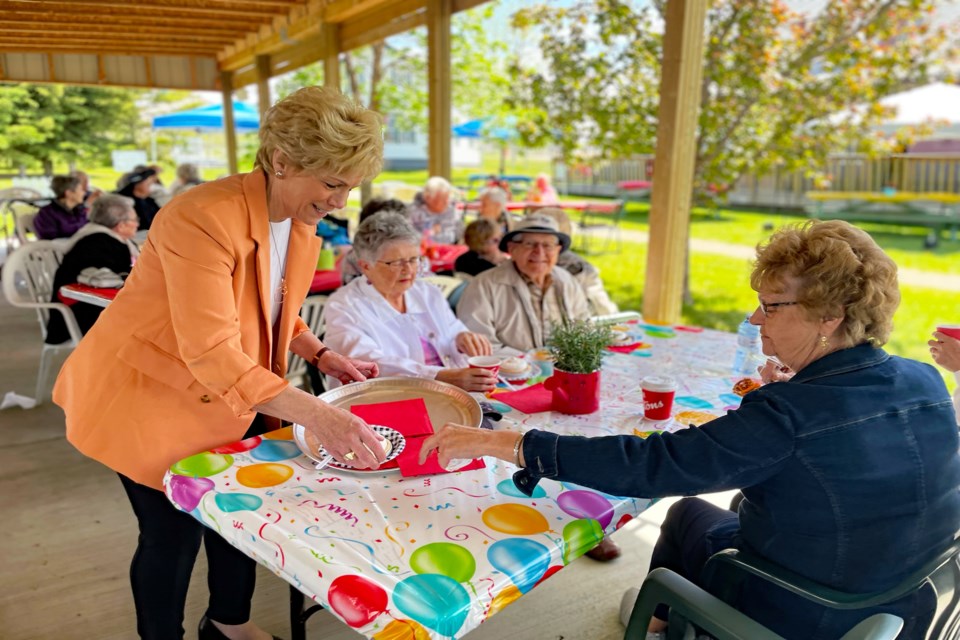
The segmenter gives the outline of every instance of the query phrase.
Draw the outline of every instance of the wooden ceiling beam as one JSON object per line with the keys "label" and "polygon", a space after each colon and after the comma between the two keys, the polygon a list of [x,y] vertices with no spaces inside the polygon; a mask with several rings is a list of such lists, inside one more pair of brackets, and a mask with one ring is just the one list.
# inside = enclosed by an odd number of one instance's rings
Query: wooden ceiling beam
{"label": "wooden ceiling beam", "polygon": [[[203,42],[215,43],[222,46],[234,40],[233,34],[226,33],[216,34],[210,34],[205,31],[196,33],[186,33],[182,31],[166,32],[159,32],[152,29],[145,29],[141,31],[127,31],[119,35],[112,26],[104,25],[100,27],[85,29],[83,36],[108,36],[113,40],[125,41],[132,40],[142,41],[146,39],[155,40],[161,38],[166,41]],[[0,21],[0,37],[30,37],[38,43],[44,41],[67,43],[74,41],[74,36],[64,36],[66,32],[60,29],[8,27]]]}
{"label": "wooden ceiling beam", "polygon": [[79,10],[85,11],[90,15],[97,15],[107,18],[116,14],[128,15],[137,15],[150,20],[158,12],[158,4],[162,4],[163,11],[169,15],[187,17],[212,17],[235,15],[267,19],[285,13],[284,8],[272,6],[239,5],[235,3],[213,5],[209,2],[204,2],[205,6],[185,6],[181,4],[171,4],[177,0],[154,0],[149,4],[138,5],[124,1],[91,3],[87,0],[53,0],[40,3],[17,0],[2,0],[0,4],[0,14],[4,14],[9,9],[28,9],[35,8],[63,16],[72,15]]}
{"label": "wooden ceiling beam", "polygon": [[[267,23],[270,19],[258,18],[227,17],[223,16],[206,18],[194,16],[179,16],[160,15],[149,17],[149,25],[156,27],[206,27],[237,31],[247,31],[257,29],[261,25]],[[58,12],[48,11],[45,5],[40,5],[44,8],[40,11],[16,10],[3,11],[1,15],[4,22],[27,24],[42,24],[66,21],[73,28],[93,24],[103,24],[104,16],[87,12],[67,16]],[[138,15],[112,13],[108,15],[111,26],[143,26],[146,13]]]}
{"label": "wooden ceiling beam", "polygon": [[[74,22],[32,22],[10,21],[0,15],[0,33],[46,33],[60,35],[81,29],[85,32],[100,32],[107,33],[113,36],[118,34],[117,25],[98,22],[80,25]],[[238,30],[206,26],[195,28],[189,32],[183,27],[145,25],[141,22],[124,25],[122,33],[126,34],[137,33],[175,35],[188,33],[193,37],[215,36],[232,40],[237,38]]]}
{"label": "wooden ceiling beam", "polygon": [[184,47],[198,50],[219,51],[220,47],[216,42],[199,42],[186,37],[168,37],[151,41],[141,36],[113,37],[110,42],[104,42],[102,38],[78,36],[77,37],[44,39],[35,37],[15,36],[5,34],[0,34],[0,47],[7,44],[12,45],[27,46],[32,45],[38,49],[58,48],[63,49],[74,47],[89,46],[93,47],[100,46],[107,48],[118,45],[140,46],[147,48],[160,46],[165,48]]}
{"label": "wooden ceiling beam", "polygon": [[426,10],[423,6],[422,0],[402,0],[396,4],[402,6],[403,11],[398,11],[389,19],[379,19],[374,15],[354,20],[344,24],[341,30],[341,44],[344,51],[352,50],[409,30],[422,26],[426,23]]}
{"label": "wooden ceiling beam", "polygon": [[[98,54],[107,54],[141,56],[146,55],[182,56],[195,56],[203,58],[215,58],[215,50],[186,47],[182,45],[176,45],[168,47],[158,46],[123,46],[101,43],[100,45],[66,46],[48,45],[43,47],[43,51],[55,53]],[[41,53],[35,45],[9,44],[0,38],[0,53]]]}
{"label": "wooden ceiling beam", "polygon": [[[262,29],[260,34],[239,40],[232,47],[227,47],[219,57],[221,68],[227,70],[237,70],[252,64],[256,55],[276,55],[291,47],[299,47],[299,43],[317,34],[321,23],[339,24],[342,29],[350,29],[357,20],[367,28],[378,28],[405,18],[411,13],[421,12],[425,0],[399,0],[386,3],[381,0],[340,0],[324,5],[316,0],[312,0],[306,6],[295,11],[285,20],[279,19],[270,27]],[[352,28],[350,40],[357,41],[357,28]],[[385,30],[391,35],[400,32],[389,29]],[[342,46],[341,51],[348,50],[353,47]]]}

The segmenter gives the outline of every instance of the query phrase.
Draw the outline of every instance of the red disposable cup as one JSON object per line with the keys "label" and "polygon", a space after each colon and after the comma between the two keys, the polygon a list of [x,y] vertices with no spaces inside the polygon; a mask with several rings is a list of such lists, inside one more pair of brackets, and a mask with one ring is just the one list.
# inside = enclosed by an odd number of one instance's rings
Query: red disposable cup
{"label": "red disposable cup", "polygon": [[495,376],[498,372],[503,358],[496,356],[473,356],[468,359],[468,365],[472,368],[486,369],[492,371]]}
{"label": "red disposable cup", "polygon": [[670,419],[676,390],[676,382],[674,378],[667,376],[646,376],[641,381],[645,419],[652,421],[665,421]]}
{"label": "red disposable cup", "polygon": [[943,324],[937,326],[936,330],[944,334],[956,339],[960,340],[960,325],[952,324]]}

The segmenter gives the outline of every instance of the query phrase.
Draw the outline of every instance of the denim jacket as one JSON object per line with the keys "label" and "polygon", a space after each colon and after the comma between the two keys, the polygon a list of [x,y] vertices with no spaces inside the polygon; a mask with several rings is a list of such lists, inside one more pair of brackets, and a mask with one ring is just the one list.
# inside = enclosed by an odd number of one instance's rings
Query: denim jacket
{"label": "denim jacket", "polygon": [[[515,473],[514,483],[529,496],[541,477],[564,480],[620,496],[652,497],[688,495],[739,488],[746,497],[739,510],[740,530],[734,543],[814,581],[848,592],[871,592],[892,587],[951,543],[960,526],[960,459],[957,424],[951,399],[940,376],[932,366],[894,356],[865,344],[829,354],[797,372],[790,381],[770,384],[747,394],[739,408],[703,426],[641,438],[630,436],[583,438],[530,430],[522,443],[527,467]],[[788,637],[838,637],[850,627],[850,616],[810,608],[785,595],[771,595],[769,589],[745,596],[743,610],[767,609],[754,617]],[[905,618],[928,615],[929,603],[919,597],[889,609]]]}

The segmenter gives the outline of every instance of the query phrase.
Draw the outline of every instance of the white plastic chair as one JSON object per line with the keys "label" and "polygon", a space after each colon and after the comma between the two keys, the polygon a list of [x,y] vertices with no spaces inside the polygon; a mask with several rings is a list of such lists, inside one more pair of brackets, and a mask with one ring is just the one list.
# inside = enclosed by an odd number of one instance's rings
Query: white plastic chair
{"label": "white plastic chair", "polygon": [[447,298],[464,282],[460,278],[452,276],[440,275],[431,275],[420,278],[424,281],[439,287],[445,298]]}
{"label": "white plastic chair", "polygon": [[[308,326],[313,334],[319,337],[323,335],[325,328],[323,309],[328,297],[324,295],[308,296],[301,307],[300,316]],[[291,353],[286,375],[286,379],[303,388],[309,388],[309,380],[306,361],[298,355]]]}
{"label": "white plastic chair", "polygon": [[[37,210],[34,206],[33,210],[19,211],[14,210],[15,217],[15,232],[20,244],[22,245],[38,238],[34,226],[34,220],[37,214]],[[19,207],[33,207],[32,205],[21,203],[9,203]]]}
{"label": "white plastic chair", "polygon": [[[39,240],[25,244],[17,249],[8,257],[3,270],[2,286],[5,297],[13,306],[35,309],[39,321],[43,343],[36,386],[35,397],[38,403],[43,401],[51,356],[58,351],[73,349],[80,341],[82,334],[72,311],[66,304],[51,302],[54,275],[63,258],[62,244],[53,241]],[[63,315],[70,339],[60,344],[53,345],[45,343],[48,320],[52,310]]]}

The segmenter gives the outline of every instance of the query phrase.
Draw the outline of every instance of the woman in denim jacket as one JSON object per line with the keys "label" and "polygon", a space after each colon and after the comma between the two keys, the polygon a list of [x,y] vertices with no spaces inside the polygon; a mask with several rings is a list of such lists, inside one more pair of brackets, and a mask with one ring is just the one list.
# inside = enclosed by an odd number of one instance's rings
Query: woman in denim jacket
{"label": "woman in denim jacket", "polygon": [[[533,430],[521,436],[509,431],[485,432],[450,425],[424,444],[421,457],[438,448],[441,465],[450,459],[490,455],[512,462],[517,445],[522,469],[513,476],[518,487],[529,495],[542,477],[571,482],[621,496],[654,497],[695,494],[739,488],[745,497],[735,514],[691,497],[680,501],[667,513],[650,567],[666,566],[697,583],[707,558],[724,547],[743,548],[816,582],[850,593],[889,589],[952,543],[960,521],[960,459],[954,410],[943,380],[932,366],[889,355],[879,347],[887,341],[899,299],[895,264],[866,233],[838,220],[779,230],[759,251],[751,282],[761,302],[750,321],[760,326],[764,354],[776,357],[796,374],[748,393],[738,409],[703,426],[649,436],[574,437]],[[889,611],[906,621],[900,638],[922,638],[935,606],[932,594],[923,591],[876,610],[845,612],[826,610],[771,587],[748,583],[736,604],[742,611],[785,637],[808,640],[835,638],[878,610]],[[651,622],[651,632],[665,629],[665,610]]]}

